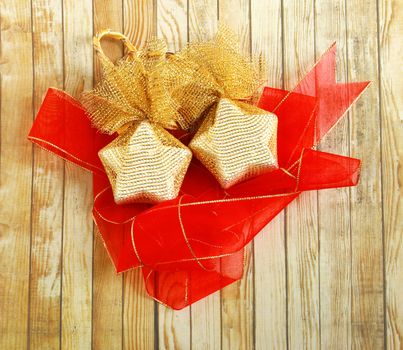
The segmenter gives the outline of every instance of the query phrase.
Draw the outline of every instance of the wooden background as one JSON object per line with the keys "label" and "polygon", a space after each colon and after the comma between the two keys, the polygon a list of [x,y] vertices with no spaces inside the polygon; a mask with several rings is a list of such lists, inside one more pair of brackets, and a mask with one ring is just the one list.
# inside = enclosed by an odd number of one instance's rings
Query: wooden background
{"label": "wooden background", "polygon": [[[398,187],[402,182],[402,130],[399,109],[402,105],[402,39],[403,1],[397,0],[93,0],[1,0],[1,87],[0,298],[0,350],[26,349],[170,349],[403,349],[403,206]],[[338,44],[338,79],[342,81],[373,80],[372,85],[344,119],[320,145],[322,150],[358,157],[364,161],[359,187],[305,193],[267,226],[249,247],[245,275],[242,280],[182,311],[174,312],[146,297],[139,270],[116,276],[91,218],[92,195],[90,174],[32,146],[25,138],[48,86],[60,87],[76,96],[93,85],[99,74],[91,43],[93,33],[106,27],[124,32],[139,46],[155,33],[167,39],[171,50],[179,49],[189,40],[209,38],[215,31],[219,18],[239,32],[245,49],[266,54],[269,66],[268,85],[291,88],[322,52],[336,40]],[[121,55],[121,47],[105,43],[112,56]]]}

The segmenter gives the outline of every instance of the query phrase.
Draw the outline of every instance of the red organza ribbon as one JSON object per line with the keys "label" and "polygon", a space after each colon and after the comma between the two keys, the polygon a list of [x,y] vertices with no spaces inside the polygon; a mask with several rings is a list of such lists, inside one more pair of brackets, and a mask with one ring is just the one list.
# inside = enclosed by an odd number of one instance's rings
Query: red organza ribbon
{"label": "red organza ribbon", "polygon": [[142,268],[147,291],[156,300],[175,309],[180,309],[212,293],[241,278],[243,271],[244,247],[262,228],[303,191],[355,185],[359,178],[360,163],[358,159],[318,151],[313,148],[337,122],[368,85],[363,83],[337,84],[335,80],[335,58],[336,48],[334,44],[293,91],[287,91],[266,87],[259,103],[260,107],[278,115],[278,152],[280,169],[239,184],[224,192],[208,171],[197,162],[193,160],[177,199],[152,206],[147,204],[115,205],[110,186],[97,154],[98,150],[111,141],[113,137],[101,134],[92,128],[83,108],[77,101],[60,90],[49,89],[29,135],[30,140],[50,151],[93,172],[94,202],[93,215],[109,254],[118,273],[136,267]]}

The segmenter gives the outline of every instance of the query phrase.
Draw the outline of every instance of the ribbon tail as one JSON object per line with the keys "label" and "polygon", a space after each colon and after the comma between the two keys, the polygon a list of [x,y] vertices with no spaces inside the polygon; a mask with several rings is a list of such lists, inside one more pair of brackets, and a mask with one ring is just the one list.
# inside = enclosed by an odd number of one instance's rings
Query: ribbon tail
{"label": "ribbon tail", "polygon": [[209,270],[203,270],[202,268],[173,270],[167,270],[161,269],[155,270],[148,267],[143,267],[142,270],[146,289],[148,294],[157,301],[162,304],[177,310],[181,309],[213,293],[242,278],[244,266],[244,249],[228,256],[211,260]]}
{"label": "ribbon tail", "polygon": [[63,91],[53,88],[49,88],[28,136],[29,140],[36,144],[60,157],[96,174],[104,174],[104,170],[102,165],[98,156],[98,152],[101,148],[112,140],[111,136],[98,133],[96,129],[91,126],[91,122],[87,117],[83,108],[78,101]]}
{"label": "ribbon tail", "polygon": [[342,156],[310,149],[305,149],[302,154],[297,176],[298,180],[298,191],[318,190],[321,189],[354,186],[358,183],[360,174],[361,162],[359,159]]}
{"label": "ribbon tail", "polygon": [[272,112],[276,114],[279,120],[278,137],[278,156],[280,166],[287,168],[297,160],[303,149],[314,147],[337,123],[368,86],[370,82],[336,83],[336,47],[334,43],[323,55],[309,72],[292,91],[288,91],[266,87],[259,102],[259,107]]}

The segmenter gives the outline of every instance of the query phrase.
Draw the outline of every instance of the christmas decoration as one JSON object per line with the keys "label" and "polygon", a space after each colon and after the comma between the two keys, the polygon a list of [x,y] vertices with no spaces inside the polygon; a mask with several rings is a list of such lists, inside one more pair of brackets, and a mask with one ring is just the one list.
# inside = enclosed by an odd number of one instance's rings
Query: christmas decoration
{"label": "christmas decoration", "polygon": [[[93,173],[94,199],[93,216],[117,272],[123,272],[133,268],[142,268],[147,293],[161,303],[175,309],[183,308],[241,278],[244,265],[244,248],[262,228],[303,191],[357,185],[361,162],[357,159],[316,150],[317,144],[342,117],[367,86],[368,82],[339,84],[335,80],[335,60],[336,48],[334,44],[292,91],[265,87],[257,106],[266,112],[258,113],[241,99],[256,90],[255,79],[252,87],[238,94],[233,83],[227,85],[211,79],[215,68],[197,70],[194,62],[181,53],[168,56],[168,64],[157,65],[147,60],[148,82],[147,91],[153,91],[153,95],[143,105],[151,107],[146,119],[131,112],[127,123],[110,123],[116,131],[128,123],[132,123],[120,133],[119,139],[127,132],[131,135],[122,144],[125,153],[135,151],[141,133],[152,132],[161,111],[171,111],[169,119],[181,127],[191,131],[206,122],[212,125],[201,127],[193,142],[196,153],[199,142],[206,151],[210,133],[219,140],[223,129],[225,109],[229,109],[233,117],[226,127],[242,130],[237,121],[250,122],[244,129],[262,128],[258,139],[253,141],[240,137],[246,148],[254,149],[266,167],[269,159],[273,161],[273,169],[244,180],[244,169],[234,167],[235,171],[228,177],[235,181],[243,180],[224,190],[214,176],[196,158],[192,161],[185,176],[178,197],[154,204],[144,203],[116,204],[110,181],[97,153],[106,146],[121,147],[113,142],[113,136],[101,133],[93,127],[95,119],[89,120],[86,109],[81,103],[60,90],[49,89],[28,137],[31,141]],[[237,61],[239,52],[223,45],[221,49],[230,68],[232,56]],[[216,160],[227,157],[224,146],[216,141],[212,143]],[[187,70],[178,82],[170,76],[175,69],[186,62]],[[274,149],[275,135],[267,124],[277,116],[277,157]],[[229,136],[228,146],[231,154],[240,151]],[[200,90],[211,97],[198,102],[196,97]],[[161,147],[169,153],[172,146],[150,145],[151,149]],[[163,142],[163,137],[156,134],[153,143]],[[141,179],[143,170],[137,169],[134,176]],[[230,75],[235,82],[237,69],[227,68],[234,71]],[[244,76],[241,67],[238,73],[242,82]],[[125,170],[130,168],[130,163],[123,162]],[[175,167],[173,172],[182,173],[180,167]],[[208,113],[215,115],[213,124]],[[211,82],[199,88],[202,81]],[[146,192],[154,196],[152,187]],[[161,96],[160,102],[155,101],[155,96]],[[199,50],[196,45],[187,50]],[[198,74],[209,78],[203,81]],[[159,173],[152,170],[153,177]]]}
{"label": "christmas decoration", "polygon": [[[153,203],[176,198],[192,156],[189,149],[164,129],[176,128],[177,124],[172,115],[168,114],[155,114],[149,96],[155,93],[149,83],[149,75],[153,75],[153,69],[165,64],[166,47],[162,41],[152,41],[144,50],[138,52],[124,35],[106,30],[94,37],[94,47],[100,58],[102,73],[102,79],[95,89],[83,94],[82,102],[93,123],[101,132],[112,134],[116,132],[120,134],[115,140],[99,151],[99,155],[110,181],[114,195],[115,202],[119,204],[130,202],[148,202]],[[101,40],[104,36],[122,40],[127,48],[127,55],[115,64],[110,61],[101,48]]]}

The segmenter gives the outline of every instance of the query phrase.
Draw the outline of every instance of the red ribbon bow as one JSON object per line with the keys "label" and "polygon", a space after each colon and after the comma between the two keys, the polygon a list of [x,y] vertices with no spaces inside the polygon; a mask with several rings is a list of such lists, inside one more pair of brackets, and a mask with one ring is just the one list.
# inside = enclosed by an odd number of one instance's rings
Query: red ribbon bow
{"label": "red ribbon bow", "polygon": [[335,80],[335,62],[336,46],[333,45],[293,91],[288,91],[266,87],[258,106],[278,116],[278,155],[280,169],[241,183],[224,191],[208,171],[203,168],[196,160],[192,161],[178,198],[155,205],[143,204],[115,205],[110,185],[97,154],[99,150],[111,141],[113,137],[99,133],[93,128],[80,103],[62,91],[54,89],[49,89],[28,137],[32,141],[59,156],[93,172],[94,203],[93,216],[117,272],[122,272],[135,267],[142,267],[147,292],[158,301],[175,309],[181,309],[241,278],[243,273],[243,248],[262,228],[303,191],[357,185],[361,160],[313,150],[315,146],[340,119],[368,85],[368,82],[344,84],[337,84]]}

